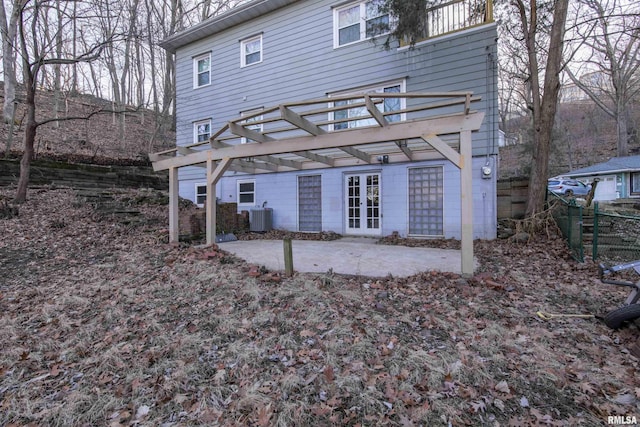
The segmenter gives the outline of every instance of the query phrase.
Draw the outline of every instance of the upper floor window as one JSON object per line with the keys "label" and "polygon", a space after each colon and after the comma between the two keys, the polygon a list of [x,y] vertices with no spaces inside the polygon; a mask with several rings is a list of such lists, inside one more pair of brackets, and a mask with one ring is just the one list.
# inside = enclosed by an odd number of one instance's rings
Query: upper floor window
{"label": "upper floor window", "polygon": [[[334,101],[333,106],[345,106],[353,104],[361,104],[352,108],[334,111],[332,120],[345,120],[338,123],[333,123],[333,130],[347,129],[356,127],[376,125],[376,120],[370,117],[366,107],[362,105],[364,98],[354,98],[354,99]],[[372,86],[355,90],[332,94],[335,95],[347,95],[357,93],[396,93],[405,92],[405,85],[404,81],[398,81],[378,86]],[[405,98],[389,98],[385,97],[381,101],[376,103],[378,109],[383,112],[387,113],[404,109]],[[388,114],[384,117],[390,122],[405,120],[404,113]],[[344,119],[357,118],[360,117],[360,119],[349,121]]]}
{"label": "upper floor window", "polygon": [[212,54],[208,53],[194,58],[194,88],[206,86],[211,83],[211,55]]}
{"label": "upper floor window", "polygon": [[354,3],[338,8],[334,9],[334,47],[338,47],[359,41],[369,39],[389,31],[389,14],[382,11],[381,8],[382,2],[378,0],[371,0]]}
{"label": "upper floor window", "polygon": [[211,119],[199,121],[194,123],[194,143],[203,142],[207,141],[211,135]]}
{"label": "upper floor window", "polygon": [[254,64],[262,62],[262,35],[258,35],[241,41],[241,67],[243,67]]}

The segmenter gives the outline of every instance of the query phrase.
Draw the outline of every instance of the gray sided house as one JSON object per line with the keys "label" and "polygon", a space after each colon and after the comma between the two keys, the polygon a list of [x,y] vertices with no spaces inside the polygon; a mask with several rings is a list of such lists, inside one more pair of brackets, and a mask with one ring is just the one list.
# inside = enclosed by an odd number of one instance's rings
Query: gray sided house
{"label": "gray sided house", "polygon": [[623,198],[640,198],[640,155],[635,156],[621,157],[614,157],[607,161],[569,172],[565,176],[578,179],[586,183],[591,183],[596,179],[599,181],[597,185],[594,200],[599,201],[608,201]]}
{"label": "gray sided house", "polygon": [[[490,4],[477,0],[444,2],[429,13],[430,34],[413,48],[396,44],[384,50],[385,35],[377,35],[379,24],[390,18],[378,12],[371,2],[335,0],[254,0],[166,39],[161,45],[176,55],[177,149],[167,158],[167,152],[152,155],[156,169],[176,169],[178,194],[203,206],[207,194],[213,194],[219,203],[236,202],[239,210],[271,208],[273,228],[297,231],[331,231],[346,235],[384,236],[396,231],[402,236],[462,238],[467,213],[474,238],[496,238],[496,157],[498,148],[496,34]],[[463,166],[468,169],[469,194],[463,192]],[[426,120],[420,131],[408,124],[414,119]],[[432,117],[419,116],[426,102]],[[467,139],[470,147],[467,156],[462,149]],[[213,184],[207,193],[207,175]],[[208,150],[208,154],[198,153],[199,147]],[[282,150],[269,149],[281,145]]]}

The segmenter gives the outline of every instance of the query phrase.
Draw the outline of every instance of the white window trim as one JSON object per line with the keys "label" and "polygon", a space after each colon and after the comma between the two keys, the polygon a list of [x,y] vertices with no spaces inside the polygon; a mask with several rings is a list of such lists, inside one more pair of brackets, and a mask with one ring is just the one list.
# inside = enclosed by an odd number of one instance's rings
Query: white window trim
{"label": "white window trim", "polygon": [[204,207],[204,203],[198,203],[198,195],[199,197],[198,188],[201,187],[205,187],[205,191],[204,195],[206,199],[206,183],[204,182],[202,183],[195,183],[194,186],[194,195],[195,193],[194,199],[194,203],[199,207]]}
{"label": "white window trim", "polygon": [[[263,47],[263,40],[262,33],[258,35],[254,36],[241,40],[240,47],[240,52],[241,68],[247,67],[258,64],[263,62],[263,54],[264,56]],[[260,43],[260,60],[256,62],[249,64],[246,63],[245,46],[249,43],[254,41],[259,39]]]}
{"label": "white window trim", "polygon": [[[237,206],[240,207],[252,207],[256,206],[256,180],[254,179],[246,179],[242,180],[237,180],[236,190],[237,202]],[[240,185],[246,183],[253,183],[253,202],[249,203],[241,203],[240,200]]]}
{"label": "white window trim", "polygon": [[[342,5],[333,8],[333,29],[334,49],[352,45],[364,41],[369,40],[376,37],[385,35],[390,33],[387,32],[379,34],[373,37],[366,37],[366,6],[367,0],[363,0]],[[339,44],[339,12],[351,8],[356,5],[359,5],[360,9],[360,39],[344,44]],[[392,25],[391,17],[388,25]]]}
{"label": "white window trim", "polygon": [[[328,98],[334,97],[355,94],[373,93],[376,92],[382,93],[386,87],[400,86],[400,93],[406,93],[406,79],[401,79],[360,87],[332,93],[328,94]],[[406,109],[406,98],[400,98],[401,105],[401,109]],[[401,113],[400,121],[406,121],[406,113]],[[334,120],[334,114],[332,111],[329,115],[329,121]],[[334,124],[329,124],[329,131],[334,131]],[[327,106],[330,108],[334,106],[333,101]]]}
{"label": "white window trim", "polygon": [[193,122],[193,143],[198,143],[198,135],[199,137],[198,130],[198,126],[204,124],[208,124],[209,126],[209,136],[207,139],[211,136],[211,125],[212,127],[211,119],[202,119],[204,120],[200,120]]}
{"label": "white window trim", "polygon": [[[209,52],[204,54],[193,57],[193,88],[196,89],[212,85],[211,84],[212,78],[211,67],[212,63],[211,58],[211,52]],[[198,78],[199,74],[198,67],[198,62],[205,59],[209,59],[209,71],[208,69],[209,76],[209,80],[207,84],[199,85],[199,81]]]}

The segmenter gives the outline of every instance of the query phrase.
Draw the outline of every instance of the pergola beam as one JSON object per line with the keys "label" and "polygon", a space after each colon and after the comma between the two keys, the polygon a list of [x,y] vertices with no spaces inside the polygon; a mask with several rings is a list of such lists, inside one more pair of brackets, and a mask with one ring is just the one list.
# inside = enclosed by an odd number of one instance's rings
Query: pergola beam
{"label": "pergola beam", "polygon": [[461,167],[461,155],[455,150],[448,145],[441,139],[437,135],[433,134],[421,135],[423,140],[424,140],[428,143],[441,154],[459,168]]}
{"label": "pergola beam", "polygon": [[322,163],[329,166],[334,166],[335,161],[332,158],[314,153],[309,151],[300,151],[298,152],[294,152],[291,154],[295,154],[309,159],[315,162]]}
{"label": "pergola beam", "polygon": [[396,141],[396,144],[398,147],[404,154],[408,159],[409,160],[413,160],[413,152],[408,148],[407,144],[407,140],[403,140],[399,141]]}
{"label": "pergola beam", "polygon": [[365,95],[365,101],[366,107],[369,113],[376,121],[380,126],[387,126],[389,123],[380,110],[377,108],[370,95]]}
{"label": "pergola beam", "polygon": [[284,159],[273,156],[259,156],[254,158],[259,160],[279,166],[282,166],[294,169],[302,169],[302,163],[298,161],[288,159]]}
{"label": "pergola beam", "polygon": [[322,135],[290,138],[273,141],[267,144],[243,144],[224,147],[210,152],[205,151],[183,156],[160,160],[153,163],[154,171],[165,170],[171,167],[178,167],[205,162],[211,152],[214,160],[220,160],[225,157],[240,158],[333,148],[350,147],[375,143],[415,138],[425,134],[445,134],[458,133],[466,130],[473,131],[479,129],[484,117],[484,112],[475,112],[466,116],[458,115],[412,121],[394,122],[383,128],[378,126],[326,133]]}
{"label": "pergola beam", "polygon": [[346,153],[367,163],[371,163],[370,156],[364,152],[352,147],[339,147],[342,151]]}
{"label": "pergola beam", "polygon": [[312,135],[319,135],[327,132],[315,124],[308,120],[302,117],[285,106],[280,104],[280,112],[281,116],[284,120],[305,131]]}
{"label": "pergola beam", "polygon": [[261,143],[272,141],[274,141],[273,138],[256,131],[247,128],[234,122],[229,122],[228,124],[230,132],[238,136],[243,137],[249,140],[255,141]]}

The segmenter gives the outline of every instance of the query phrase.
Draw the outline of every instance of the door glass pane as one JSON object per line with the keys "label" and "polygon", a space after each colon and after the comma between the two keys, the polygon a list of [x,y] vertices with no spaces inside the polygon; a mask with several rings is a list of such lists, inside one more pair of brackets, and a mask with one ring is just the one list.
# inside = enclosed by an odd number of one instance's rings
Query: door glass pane
{"label": "door glass pane", "polygon": [[367,229],[376,229],[380,228],[380,218],[379,195],[379,175],[367,175],[366,179],[367,209]]}
{"label": "door glass pane", "polygon": [[348,193],[348,228],[360,228],[360,176],[350,176],[347,181]]}

